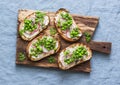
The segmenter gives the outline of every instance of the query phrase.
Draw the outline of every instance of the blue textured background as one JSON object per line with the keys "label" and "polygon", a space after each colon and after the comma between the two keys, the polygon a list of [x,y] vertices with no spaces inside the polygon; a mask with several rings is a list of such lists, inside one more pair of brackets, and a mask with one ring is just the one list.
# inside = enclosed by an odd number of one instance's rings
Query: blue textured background
{"label": "blue textured background", "polygon": [[[0,0],[0,85],[120,85],[120,37],[120,0]],[[75,13],[83,15],[97,16],[101,18],[100,19],[99,24],[93,39],[97,41],[105,41],[112,42],[112,53],[109,55],[104,54],[97,52],[93,52],[93,57],[91,61],[92,71],[90,74],[86,73],[77,73],[60,71],[51,69],[37,68],[38,67],[16,66],[15,64],[16,44],[16,37],[17,19],[18,9],[38,9],[47,11],[55,11],[61,7],[63,7],[71,11],[71,13]]]}

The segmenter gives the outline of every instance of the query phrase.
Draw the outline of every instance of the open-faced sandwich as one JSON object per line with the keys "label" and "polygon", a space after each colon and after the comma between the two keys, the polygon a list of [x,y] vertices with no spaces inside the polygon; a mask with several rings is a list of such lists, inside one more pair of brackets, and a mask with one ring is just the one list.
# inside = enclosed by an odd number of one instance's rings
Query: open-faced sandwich
{"label": "open-faced sandwich", "polygon": [[57,29],[57,30],[63,39],[68,40],[66,41],[72,42],[77,41],[79,38],[80,40],[80,38],[82,35],[82,33],[80,29],[75,22],[73,18],[66,9],[60,8],[62,9],[60,9],[56,12],[55,21],[54,22]]}
{"label": "open-faced sandwich", "polygon": [[60,47],[60,42],[58,37],[57,36],[53,36],[46,33],[45,34],[38,37],[33,40],[28,44],[27,49],[27,53],[30,60],[34,61],[38,61],[44,58],[53,54],[54,54],[59,51]]}
{"label": "open-faced sandwich", "polygon": [[43,12],[39,11],[35,11],[37,12],[34,12],[26,17],[27,18],[23,19],[25,20],[20,23],[18,28],[21,38],[28,41],[32,40],[32,39],[36,37],[34,36],[36,36],[42,31],[46,28],[47,28],[48,25],[50,21],[49,19],[49,15],[48,17],[47,14]]}
{"label": "open-faced sandwich", "polygon": [[89,47],[88,47],[85,45],[78,43],[74,43],[76,44],[73,44],[64,49],[59,53],[58,60],[59,67],[64,70],[68,69],[74,66],[84,62],[88,60],[90,60],[90,59],[92,56],[92,52]]}

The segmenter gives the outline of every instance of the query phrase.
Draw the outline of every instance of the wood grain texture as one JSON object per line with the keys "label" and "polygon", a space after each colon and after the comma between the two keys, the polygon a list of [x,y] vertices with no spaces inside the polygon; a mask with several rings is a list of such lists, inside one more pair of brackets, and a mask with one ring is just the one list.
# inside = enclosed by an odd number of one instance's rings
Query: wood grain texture
{"label": "wood grain texture", "polygon": [[[58,54],[57,53],[53,55],[51,55],[55,58],[56,62],[54,63],[49,63],[48,61],[48,57],[36,62],[30,61],[27,57],[26,51],[26,47],[29,42],[25,41],[21,39],[19,34],[17,31],[17,39],[16,54],[16,64],[19,64],[32,66],[45,67],[50,68],[48,67],[58,68],[57,57]],[[92,37],[94,33],[97,25],[98,23],[99,18],[95,17],[83,16],[76,15],[74,14],[72,15],[75,21],[84,33],[85,32],[89,32],[89,33]],[[90,64],[90,60],[86,62],[85,62],[70,69],[68,70],[72,71],[76,71],[80,72],[81,71],[86,72],[90,72],[91,70]],[[19,10],[18,17],[18,26],[20,22],[24,20],[25,17],[34,12],[34,10]],[[54,22],[53,22],[55,14],[54,12],[47,12],[47,13],[50,17],[50,25],[47,30],[49,30],[50,27],[54,27]],[[59,36],[59,37],[61,41],[61,49],[63,49],[73,43],[70,43],[64,40]],[[23,62],[19,61],[18,56],[19,58],[19,53],[22,52],[25,54],[26,58]],[[82,41],[84,44],[85,42],[84,36],[83,36],[81,40],[77,41],[77,42],[81,42],[82,39]],[[93,49],[95,49],[94,47]]]}

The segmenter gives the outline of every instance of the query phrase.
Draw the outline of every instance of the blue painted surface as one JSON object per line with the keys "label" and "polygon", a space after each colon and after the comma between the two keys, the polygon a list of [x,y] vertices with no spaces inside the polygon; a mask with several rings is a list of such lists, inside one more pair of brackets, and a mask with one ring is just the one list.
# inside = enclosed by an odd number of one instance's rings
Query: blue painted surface
{"label": "blue painted surface", "polygon": [[[0,0],[0,85],[120,85],[120,37],[120,0],[53,0],[4,0]],[[99,24],[93,39],[97,41],[105,41],[112,42],[112,53],[109,55],[104,54],[97,52],[93,52],[93,57],[91,61],[92,71],[90,74],[84,73],[76,73],[60,71],[56,70],[33,67],[29,67],[17,66],[15,64],[16,44],[16,39],[17,17],[18,9],[38,9],[48,11],[55,11],[62,7],[63,7],[71,11],[71,13],[75,13],[83,15],[97,16],[101,18],[100,19]]]}

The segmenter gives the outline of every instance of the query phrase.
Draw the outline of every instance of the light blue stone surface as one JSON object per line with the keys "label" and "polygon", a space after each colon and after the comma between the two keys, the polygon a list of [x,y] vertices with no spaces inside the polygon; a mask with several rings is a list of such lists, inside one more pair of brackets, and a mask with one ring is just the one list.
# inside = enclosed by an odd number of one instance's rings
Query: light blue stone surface
{"label": "light blue stone surface", "polygon": [[[0,85],[120,85],[120,0],[0,0]],[[16,45],[17,19],[18,9],[35,9],[49,11],[55,11],[62,7],[63,7],[71,11],[71,13],[75,13],[83,15],[97,16],[100,17],[99,24],[95,34],[93,40],[99,41],[103,41],[112,42],[112,51],[110,55],[103,54],[98,52],[93,52],[93,57],[91,61],[92,71],[89,75],[89,73],[80,73],[66,72],[57,70],[41,68],[34,67],[20,66],[16,66],[15,63]]]}

